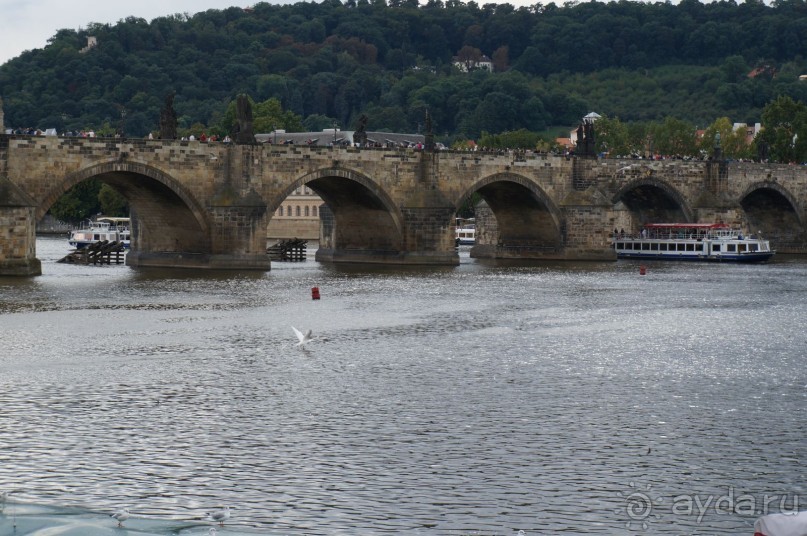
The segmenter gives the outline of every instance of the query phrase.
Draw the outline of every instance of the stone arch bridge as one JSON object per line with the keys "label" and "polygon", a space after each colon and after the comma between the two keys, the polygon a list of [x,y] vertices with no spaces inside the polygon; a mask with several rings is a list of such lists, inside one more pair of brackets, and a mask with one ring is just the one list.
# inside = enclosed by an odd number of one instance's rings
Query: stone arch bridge
{"label": "stone arch bridge", "polygon": [[609,239],[614,228],[636,231],[643,223],[663,221],[723,221],[768,234],[779,251],[807,252],[805,225],[807,201],[807,172],[802,167],[708,162],[567,159],[559,156],[318,147],[262,145],[236,145],[183,141],[0,136],[0,275],[36,275],[42,271],[35,249],[35,225],[64,192],[91,177],[113,186],[129,200],[133,218],[132,249],[126,259],[130,266],[263,270],[271,268],[266,252],[266,227],[279,204],[303,183],[320,195],[329,207],[321,221],[320,261],[451,265],[459,263],[453,233],[455,212],[469,200],[485,202],[478,206],[478,238],[473,257],[584,260],[614,259]]}

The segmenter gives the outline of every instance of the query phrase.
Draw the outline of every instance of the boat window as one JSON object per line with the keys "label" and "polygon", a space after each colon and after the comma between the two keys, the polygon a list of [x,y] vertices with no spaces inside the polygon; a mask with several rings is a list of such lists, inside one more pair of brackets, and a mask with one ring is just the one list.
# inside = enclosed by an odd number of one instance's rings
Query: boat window
{"label": "boat window", "polygon": [[660,250],[659,249],[659,244],[657,243],[651,243],[651,250],[656,251]]}
{"label": "boat window", "polygon": [[757,251],[759,250],[758,245],[758,243],[751,243],[747,246],[749,246],[749,251]]}
{"label": "boat window", "polygon": [[695,244],[691,243],[687,243],[686,246],[686,251],[690,251],[690,252],[695,250]]}
{"label": "boat window", "polygon": [[715,244],[717,243],[713,244],[712,245],[712,251],[715,252],[719,252],[720,250],[720,244]]}
{"label": "boat window", "polygon": [[677,246],[677,251],[685,251],[685,244],[681,243],[678,243]]}
{"label": "boat window", "polygon": [[642,248],[640,249],[645,250],[649,250],[650,248],[650,244],[648,243],[643,243],[641,244]]}
{"label": "boat window", "polygon": [[727,251],[730,252],[735,252],[736,250],[736,245],[734,244],[727,244]]}
{"label": "boat window", "polygon": [[738,244],[738,251],[741,252],[745,252],[747,249],[746,244]]}
{"label": "boat window", "polygon": [[667,251],[668,248],[668,244],[666,243],[663,243],[659,244],[660,248],[659,246],[660,251]]}

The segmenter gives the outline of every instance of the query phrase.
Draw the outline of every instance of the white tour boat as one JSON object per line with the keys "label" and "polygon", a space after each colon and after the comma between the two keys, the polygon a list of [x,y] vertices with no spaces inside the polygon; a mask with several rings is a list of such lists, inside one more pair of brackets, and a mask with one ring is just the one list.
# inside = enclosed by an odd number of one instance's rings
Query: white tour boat
{"label": "white tour boat", "polygon": [[84,222],[80,229],[70,231],[69,244],[77,249],[81,249],[91,244],[101,241],[118,242],[122,242],[125,248],[129,248],[130,244],[130,218],[116,217],[100,216],[94,221]]}
{"label": "white tour boat", "polygon": [[638,236],[630,236],[619,233],[615,234],[613,243],[618,258],[660,259],[665,260],[688,260],[730,262],[759,262],[769,260],[775,253],[770,247],[769,241],[755,236],[747,237],[740,231],[733,229],[728,224],[674,223],[646,224]]}
{"label": "white tour boat", "polygon": [[457,218],[455,237],[457,245],[475,245],[475,230],[474,219],[464,220]]}

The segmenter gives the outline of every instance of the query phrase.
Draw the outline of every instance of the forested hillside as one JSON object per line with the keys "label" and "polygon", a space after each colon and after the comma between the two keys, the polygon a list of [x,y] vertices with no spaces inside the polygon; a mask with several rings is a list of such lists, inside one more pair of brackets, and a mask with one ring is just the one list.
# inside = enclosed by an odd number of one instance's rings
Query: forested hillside
{"label": "forested hillside", "polygon": [[[0,95],[4,100],[6,126],[79,130],[125,123],[126,134],[142,136],[158,128],[159,111],[167,94],[173,92],[181,129],[197,124],[211,131],[227,129],[226,109],[238,93],[247,93],[258,103],[274,98],[302,120],[301,128],[317,130],[336,124],[350,130],[361,113],[369,116],[369,130],[421,131],[425,109],[430,111],[435,131],[443,140],[523,129],[541,131],[555,125],[572,126],[589,110],[628,122],[675,118],[704,126],[723,116],[739,122],[758,122],[764,105],[782,94],[807,102],[807,82],[798,82],[799,75],[807,72],[807,2],[800,0],[775,1],[770,7],[756,0],[701,3],[696,0],[652,4],[632,1],[549,4],[527,8],[471,2],[432,0],[419,8],[415,0],[327,0],[289,5],[257,4],[251,9],[232,8],[146,20],[131,17],[112,25],[89,23],[83,30],[59,30],[44,49],[30,51],[0,66]],[[452,64],[456,55],[473,64],[482,54],[492,58],[493,71],[462,72]],[[97,39],[97,46],[82,52],[90,35]]]}

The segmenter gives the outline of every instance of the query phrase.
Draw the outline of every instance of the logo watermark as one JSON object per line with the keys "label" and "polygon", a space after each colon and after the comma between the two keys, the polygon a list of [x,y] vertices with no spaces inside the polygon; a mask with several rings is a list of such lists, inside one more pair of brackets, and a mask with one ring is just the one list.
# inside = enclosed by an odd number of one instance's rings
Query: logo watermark
{"label": "logo watermark", "polygon": [[629,489],[619,493],[624,504],[615,510],[615,514],[622,516],[625,521],[625,527],[632,530],[647,530],[652,523],[668,517],[686,517],[700,524],[706,515],[733,515],[747,517],[757,517],[775,513],[794,514],[799,511],[800,497],[794,494],[769,494],[753,495],[746,492],[739,492],[732,486],[727,487],[725,493],[707,494],[696,493],[665,496],[654,492],[651,485],[640,486],[630,481]]}

